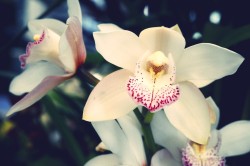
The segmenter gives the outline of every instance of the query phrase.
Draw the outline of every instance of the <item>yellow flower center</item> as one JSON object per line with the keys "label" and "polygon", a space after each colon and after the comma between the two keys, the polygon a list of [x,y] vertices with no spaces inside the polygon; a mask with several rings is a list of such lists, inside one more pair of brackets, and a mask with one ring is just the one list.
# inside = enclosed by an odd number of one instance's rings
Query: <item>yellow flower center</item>
{"label": "yellow flower center", "polygon": [[156,78],[162,76],[162,75],[167,73],[168,68],[168,64],[169,60],[168,59],[163,52],[159,51],[155,52],[149,56],[147,57],[146,64],[146,70],[150,73],[153,78]]}
{"label": "yellow flower center", "polygon": [[191,142],[191,145],[194,151],[197,155],[201,155],[206,152],[206,145],[199,144],[194,142]]}
{"label": "yellow flower center", "polygon": [[34,40],[37,41],[40,39],[41,35],[37,34],[36,33],[33,37]]}

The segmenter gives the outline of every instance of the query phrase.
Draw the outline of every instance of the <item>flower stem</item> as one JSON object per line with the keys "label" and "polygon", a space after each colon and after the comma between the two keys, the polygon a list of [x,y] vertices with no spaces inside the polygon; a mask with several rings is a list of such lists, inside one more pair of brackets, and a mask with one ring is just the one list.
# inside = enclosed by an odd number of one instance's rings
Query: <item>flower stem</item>
{"label": "flower stem", "polygon": [[84,156],[77,142],[68,128],[68,126],[66,125],[64,117],[58,112],[57,111],[53,102],[49,96],[46,96],[42,99],[47,112],[52,120],[56,126],[61,135],[65,145],[69,153],[72,157],[74,160],[76,165],[83,165],[84,161],[85,161]]}
{"label": "flower stem", "polygon": [[154,114],[149,112],[148,110],[148,113],[145,115],[144,120],[145,125],[146,124],[150,124],[151,120],[152,122],[153,116]]}
{"label": "flower stem", "polygon": [[144,135],[145,147],[146,145],[145,149],[147,157],[148,163],[150,163],[150,160],[154,154],[157,150],[157,147],[154,140],[151,128],[150,123],[153,117],[153,114],[148,111],[147,112],[144,117],[143,115],[139,110],[137,107],[134,111],[135,114],[140,123],[141,123],[143,135]]}
{"label": "flower stem", "polygon": [[98,84],[100,80],[95,77],[90,73],[82,67],[80,67],[78,71],[78,75],[82,76],[80,77],[87,81],[90,85],[94,86]]}

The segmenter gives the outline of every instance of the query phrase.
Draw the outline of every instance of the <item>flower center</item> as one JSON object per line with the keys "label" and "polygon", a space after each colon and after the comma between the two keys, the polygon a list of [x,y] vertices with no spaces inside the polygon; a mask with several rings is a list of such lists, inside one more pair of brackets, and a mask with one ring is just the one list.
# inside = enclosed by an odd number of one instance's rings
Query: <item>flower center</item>
{"label": "flower center", "polygon": [[21,68],[23,68],[24,69],[27,63],[27,60],[29,57],[30,56],[32,47],[34,47],[34,46],[39,44],[44,40],[45,36],[45,32],[43,31],[41,35],[37,34],[36,34],[33,36],[34,42],[29,42],[26,48],[26,53],[19,56],[19,60],[21,64]]}
{"label": "flower center", "polygon": [[218,141],[214,148],[206,149],[206,145],[203,145],[192,142],[189,144],[188,144],[186,148],[182,150],[182,161],[184,166],[225,166],[225,162],[226,162],[224,157],[219,156],[219,150],[221,142],[221,137],[219,133],[218,136]]}
{"label": "flower center", "polygon": [[168,68],[169,67],[168,64],[168,59],[163,52],[159,51],[158,51],[156,52],[155,52],[149,56],[147,57],[146,62],[146,69],[150,74],[153,78],[157,78],[165,74],[167,74]]}
{"label": "flower center", "polygon": [[190,143],[193,149],[196,154],[197,155],[201,155],[205,153],[206,151],[206,145],[199,144],[194,142],[192,142]]}
{"label": "flower center", "polygon": [[34,41],[39,41],[41,37],[41,35],[37,34],[36,33],[33,37]]}
{"label": "flower center", "polygon": [[170,52],[167,57],[162,51],[157,51],[152,54],[143,56],[137,63],[136,66],[135,77],[130,77],[130,78],[127,84],[127,88],[129,95],[133,98],[135,102],[146,107],[152,112],[158,111],[166,106],[171,104],[175,102],[179,98],[180,94],[179,88],[177,84],[175,84],[175,73],[176,75],[175,63]]}

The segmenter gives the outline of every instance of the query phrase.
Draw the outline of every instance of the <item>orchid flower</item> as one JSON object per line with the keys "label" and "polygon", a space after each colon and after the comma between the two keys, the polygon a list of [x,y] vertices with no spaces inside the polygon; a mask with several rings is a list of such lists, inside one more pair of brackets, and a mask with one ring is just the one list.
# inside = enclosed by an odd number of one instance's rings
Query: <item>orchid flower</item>
{"label": "orchid flower", "polygon": [[[171,123],[185,135],[190,139],[201,144],[206,143],[210,130],[209,116],[208,109],[205,99],[197,87],[202,87],[207,85],[215,80],[234,73],[243,61],[242,57],[236,53],[227,49],[208,43],[202,43],[184,49],[185,45],[185,40],[178,26],[170,28],[162,27],[155,27],[146,29],[141,32],[139,37],[130,31],[124,30],[112,24],[99,24],[100,32],[95,32],[94,37],[97,51],[109,62],[123,69],[114,72],[104,78],[100,82],[94,89],[90,95],[84,109],[83,116],[83,120],[93,121],[97,121],[114,119],[122,116],[131,111],[139,105],[146,107],[153,112],[163,109]],[[194,131],[199,133],[198,135]]]}
{"label": "orchid flower", "polygon": [[[166,148],[161,150],[156,153],[158,155],[153,156],[152,160],[157,161],[161,161],[162,165],[163,166],[165,161],[172,162],[172,165],[194,166],[225,166],[226,162],[225,158],[227,157],[239,155],[246,153],[250,151],[250,141],[249,143],[250,136],[249,132],[250,128],[250,122],[242,120],[234,122],[224,127],[220,130],[216,129],[219,121],[219,109],[211,98],[206,98],[210,108],[215,116],[210,117],[216,117],[216,119],[211,118],[212,127],[211,131],[211,135],[207,144],[203,145],[198,144],[192,141],[191,140],[189,144],[183,135],[178,134],[178,131],[173,128],[169,127],[166,132],[162,132],[163,128],[171,124],[161,115],[155,115],[151,125],[154,136],[156,142]],[[161,125],[161,127],[158,126]]]}
{"label": "orchid flower", "polygon": [[110,150],[113,154],[107,154],[98,156],[92,159],[85,164],[85,166],[95,166],[99,165],[106,166],[129,165],[134,166],[147,166],[146,159],[142,138],[140,130],[140,124],[133,118],[127,115],[126,116],[118,118],[117,121],[113,120],[96,122],[92,122],[92,124],[102,141],[102,144],[104,144],[106,149]]}
{"label": "orchid flower", "polygon": [[20,56],[21,66],[24,70],[21,74],[15,77],[12,81],[9,88],[10,92],[16,95],[21,95],[27,92],[30,92],[13,106],[12,106],[7,114],[7,116],[24,109],[33,104],[40,99],[50,90],[61,83],[70,78],[75,74],[77,67],[85,61],[86,56],[86,52],[82,36],[81,21],[82,23],[81,9],[78,0],[68,0],[69,11],[68,9],[69,18],[67,20],[66,24],[58,20],[52,19],[44,19],[31,21],[27,24],[29,29],[34,35],[34,42],[29,42],[26,49],[26,53]]}

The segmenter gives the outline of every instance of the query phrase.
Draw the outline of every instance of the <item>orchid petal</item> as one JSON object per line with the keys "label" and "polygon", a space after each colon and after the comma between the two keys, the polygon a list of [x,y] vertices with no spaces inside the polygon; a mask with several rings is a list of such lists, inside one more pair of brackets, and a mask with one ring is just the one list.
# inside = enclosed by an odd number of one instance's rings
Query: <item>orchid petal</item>
{"label": "orchid petal", "polygon": [[181,29],[180,28],[178,24],[175,25],[170,28],[171,29],[175,31],[182,35]]}
{"label": "orchid petal", "polygon": [[34,34],[41,34],[44,28],[45,27],[51,30],[57,34],[57,35],[61,36],[66,28],[66,24],[60,21],[59,20],[46,18],[47,19],[40,19],[29,21],[28,24],[29,31],[30,31]]}
{"label": "orchid petal", "polygon": [[242,121],[237,121],[230,124],[222,128],[220,131],[222,138],[222,142],[221,147],[219,153],[222,156],[226,157],[239,155],[244,154],[250,151],[250,127],[250,122],[248,121],[240,120]]}
{"label": "orchid petal", "polygon": [[209,84],[212,80],[216,80],[225,76],[229,75],[234,74],[242,62],[243,62],[244,58],[238,54],[225,48],[220,47],[212,44],[206,43],[202,43],[186,48],[180,61],[176,64],[178,69],[176,74],[177,78],[176,82],[179,82],[188,80],[192,81],[193,79],[197,81],[202,80],[204,86],[208,84],[204,84],[204,80],[208,80]]}
{"label": "orchid petal", "polygon": [[174,127],[172,125],[167,118],[164,112],[162,111],[158,111],[160,112],[155,113],[151,122],[151,126],[154,139],[156,143],[162,146],[168,150],[172,155],[174,159],[178,161],[178,160],[181,161],[181,152],[182,148],[184,148],[188,142],[188,141],[185,136],[181,133]]}
{"label": "orchid petal", "polygon": [[78,18],[76,17],[70,17],[67,21],[68,26],[66,30],[61,37],[59,45],[60,53],[59,57],[61,61],[64,65],[67,71],[71,72],[75,72],[77,67],[85,61],[86,57],[86,53],[85,46],[83,42],[82,31],[80,23]]}
{"label": "orchid petal", "polygon": [[138,61],[140,57],[147,53],[147,48],[139,39],[135,34],[129,31],[123,30],[117,30],[119,31],[105,32],[106,33],[100,32],[94,32],[94,38],[96,46],[97,51],[109,62],[119,67],[130,70],[132,72],[136,71],[135,70],[136,62]]}
{"label": "orchid petal", "polygon": [[80,22],[80,25],[82,25],[82,16],[81,7],[79,1],[80,0],[69,0],[67,1],[68,7],[68,11],[69,17],[73,17],[73,16],[77,17]]}
{"label": "orchid petal", "polygon": [[98,27],[101,32],[110,32],[119,30],[123,30],[123,29],[114,24],[99,24]]}
{"label": "orchid petal", "polygon": [[181,162],[179,162],[175,161],[171,155],[168,151],[169,150],[163,149],[161,150],[160,150],[153,155],[151,162],[151,166],[182,166]]}
{"label": "orchid petal", "polygon": [[87,162],[84,166],[115,166],[119,165],[119,163],[118,156],[114,154],[104,154],[106,155],[102,155],[95,157]]}
{"label": "orchid petal", "polygon": [[212,118],[212,124],[211,128],[214,129],[216,129],[218,125],[220,116],[220,112],[218,107],[214,101],[211,97],[207,97],[209,98],[206,98],[206,100],[208,104],[210,111],[210,118]]}
{"label": "orchid petal", "polygon": [[55,87],[64,81],[68,79],[73,75],[71,74],[64,74],[66,75],[56,76],[49,76],[43,79],[44,80],[29,93],[25,96],[18,102],[13,106],[10,109],[7,113],[6,116],[9,116],[26,108],[30,106],[42,98],[47,92]]}
{"label": "orchid petal", "polygon": [[[132,122],[134,126],[138,129],[141,134],[143,133],[141,130],[141,126],[140,122],[133,111],[130,112],[126,115],[129,116],[131,121],[132,121],[131,124]],[[140,106],[137,106],[138,110]]]}
{"label": "orchid petal", "polygon": [[180,90],[180,98],[175,102],[168,106],[164,108],[164,110],[171,124],[177,128],[180,131],[188,138],[193,141],[200,144],[206,144],[209,136],[210,134],[210,122],[209,111],[208,106],[204,97],[198,88],[191,83],[189,82],[184,82],[179,84]]}
{"label": "orchid petal", "polygon": [[198,87],[203,87],[213,82],[215,80],[189,80],[189,82],[191,82],[197,86]]}
{"label": "orchid petal", "polygon": [[115,119],[124,115],[133,110],[137,105],[130,97],[127,91],[126,86],[127,81],[130,75],[132,75],[133,74],[128,71],[123,69],[112,73],[100,81],[91,93],[86,104],[85,105],[83,115],[83,119],[89,121],[95,121],[108,120]]}
{"label": "orchid petal", "polygon": [[154,28],[149,28],[144,30],[140,33],[139,37],[146,45],[152,52],[159,51],[165,52],[163,53],[167,56],[170,52],[172,54],[175,62],[177,62],[181,56],[181,55],[184,50],[185,44],[185,40],[183,36],[178,32],[169,28],[163,27],[152,27]]}
{"label": "orchid petal", "polygon": [[214,148],[219,145],[218,150],[221,146],[221,142],[222,141],[218,142],[219,138],[221,141],[221,135],[219,131],[220,130],[214,129],[212,129],[211,132],[209,140],[207,145],[207,149],[211,149]]}
{"label": "orchid petal", "polygon": [[140,128],[138,128],[136,121],[129,116],[124,116],[117,119],[117,120],[119,123],[127,138],[129,143],[130,143],[131,150],[136,158],[139,165],[145,165],[146,163],[146,158],[144,150],[144,148],[142,140],[142,136],[140,130]]}
{"label": "orchid petal", "polygon": [[115,120],[112,120],[108,121],[104,121],[96,122],[92,122],[92,124],[98,134],[103,142],[107,147],[107,148],[111,150],[111,152],[117,155],[119,159],[122,164],[133,164],[137,163],[136,159],[133,153],[131,153],[131,150],[129,145],[129,141],[128,141],[126,136],[118,124]]}
{"label": "orchid petal", "polygon": [[12,81],[10,85],[9,91],[14,94],[17,95],[21,95],[27,92],[29,92],[33,90],[43,79],[49,76],[56,76],[62,75],[64,74],[64,70],[61,68],[51,63],[47,62],[41,62],[43,61],[28,65],[28,67],[19,75],[15,77]]}

